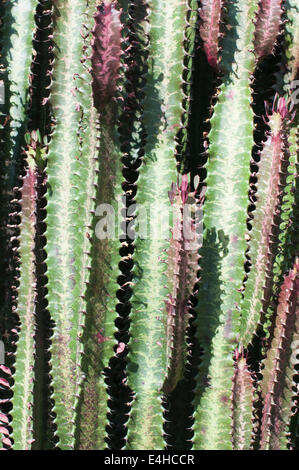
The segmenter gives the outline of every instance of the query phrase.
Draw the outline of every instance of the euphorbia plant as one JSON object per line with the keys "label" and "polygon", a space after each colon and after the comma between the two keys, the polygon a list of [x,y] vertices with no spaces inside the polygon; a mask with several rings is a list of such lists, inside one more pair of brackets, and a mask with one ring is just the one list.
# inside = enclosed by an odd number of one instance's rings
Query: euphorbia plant
{"label": "euphorbia plant", "polygon": [[[296,97],[299,49],[299,16],[296,0],[55,0],[19,0],[1,3],[1,78],[5,87],[5,103],[0,105],[1,171],[1,293],[0,328],[6,353],[5,364],[0,365],[0,435],[3,449],[167,449],[264,450],[297,448],[298,414],[296,394],[298,367],[298,150],[298,105]],[[209,111],[199,100],[202,76],[213,80]],[[262,75],[270,75],[274,84],[263,104]],[[178,433],[178,418],[187,407],[189,414]],[[208,123],[194,123],[194,116],[206,116],[210,112]],[[264,116],[254,116],[258,105]],[[192,149],[201,147],[206,152],[197,154]]]}

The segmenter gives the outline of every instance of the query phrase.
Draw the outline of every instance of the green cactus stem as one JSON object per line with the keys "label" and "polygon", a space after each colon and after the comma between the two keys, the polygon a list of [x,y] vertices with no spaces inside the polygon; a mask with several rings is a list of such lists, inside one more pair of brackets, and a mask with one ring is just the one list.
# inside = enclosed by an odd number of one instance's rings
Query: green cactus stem
{"label": "green cactus stem", "polygon": [[175,211],[172,234],[170,242],[170,246],[167,252],[167,262],[168,268],[166,274],[169,294],[166,301],[167,317],[167,341],[168,373],[163,386],[164,393],[169,394],[183,377],[187,352],[186,331],[190,317],[189,308],[190,310],[189,300],[197,280],[197,275],[199,258],[198,254],[199,246],[199,236],[195,221],[195,217],[199,218],[199,204],[196,203],[195,194],[188,192],[188,178],[186,174],[182,178],[181,186],[178,188],[176,184],[172,184],[172,189],[169,195],[170,199]]}
{"label": "green cactus stem", "polygon": [[[298,102],[297,104],[298,91],[296,83],[293,79],[297,77],[297,69],[298,65],[295,59],[298,52],[298,40],[296,46],[296,37],[299,36],[299,19],[297,2],[286,1],[285,22],[285,37],[283,54],[280,74],[277,74],[278,88],[279,93],[285,95],[290,111],[290,118],[287,124],[286,128],[288,144],[289,160],[288,172],[282,200],[281,222],[279,228],[279,249],[275,258],[273,269],[274,274],[273,281],[273,295],[277,298],[283,277],[291,268],[294,262],[295,257],[299,249],[299,243],[297,235],[298,227],[298,212],[299,208],[298,201],[298,144],[299,140],[298,127]],[[269,316],[273,316],[273,309],[271,306]]]}
{"label": "green cactus stem", "polygon": [[198,15],[197,8],[198,4],[197,0],[187,0],[186,25],[184,31],[184,40],[183,45],[185,53],[184,56],[183,82],[182,87],[184,97],[182,104],[184,110],[181,116],[181,123],[176,138],[177,145],[176,152],[176,159],[180,162],[179,171],[182,173],[188,173],[189,170],[188,157],[190,153],[190,143],[189,126],[191,110],[192,96],[192,86],[194,67],[194,60],[197,43],[197,31]]}
{"label": "green cactus stem", "polygon": [[203,245],[200,251],[202,274],[199,286],[197,312],[197,338],[204,351],[202,362],[197,380],[194,402],[195,409],[194,438],[194,449],[232,449],[230,435],[232,423],[230,405],[233,373],[233,351],[237,344],[239,335],[239,314],[241,299],[241,290],[244,272],[247,197],[250,169],[251,152],[253,145],[253,112],[251,106],[251,95],[250,82],[255,63],[255,58],[253,53],[254,27],[253,21],[258,10],[258,1],[241,1],[227,3],[227,20],[230,25],[222,44],[222,54],[221,67],[224,74],[218,97],[211,120],[211,130],[208,137],[210,142],[207,166],[207,187],[203,220],[204,228]]}
{"label": "green cactus stem", "polygon": [[[124,203],[121,198],[124,194],[121,185],[123,178],[121,171],[119,143],[117,134],[113,130],[113,124],[116,118],[109,111],[102,113],[99,120],[100,124],[100,138],[99,155],[100,161],[98,179],[98,188],[96,196],[97,207],[95,214],[97,222],[95,226],[91,252],[93,257],[89,286],[86,294],[87,310],[86,327],[82,337],[85,347],[82,368],[86,377],[83,383],[81,396],[80,415],[78,419],[79,426],[78,437],[76,447],[83,450],[90,449],[98,450],[107,448],[107,432],[109,407],[108,402],[108,387],[105,381],[110,359],[114,356],[117,343],[115,337],[116,330],[115,322],[117,315],[116,307],[119,302],[116,295],[119,288],[118,277],[121,273],[119,267],[122,258],[119,253],[121,245],[117,225],[114,233],[106,232],[106,224],[116,222]],[[109,205],[113,212],[107,215],[102,211]],[[114,174],[113,178],[106,178],[110,174]]]}
{"label": "green cactus stem", "polygon": [[267,312],[271,299],[273,284],[273,265],[278,249],[278,236],[281,219],[283,190],[286,184],[287,172],[289,161],[289,152],[286,131],[286,126],[289,116],[284,97],[274,104],[273,114],[269,117],[269,136],[260,155],[259,169],[257,175],[258,180],[257,199],[250,235],[249,254],[252,266],[245,285],[245,290],[241,305],[242,318],[241,322],[240,343],[243,347],[247,347],[261,320],[261,316]]}
{"label": "green cactus stem", "polygon": [[35,246],[37,215],[37,191],[38,165],[43,157],[37,141],[33,139],[29,145],[27,153],[27,166],[22,185],[20,202],[21,208],[20,216],[21,222],[19,226],[20,234],[18,238],[19,245],[18,254],[20,264],[18,280],[16,315],[18,315],[19,324],[16,357],[14,366],[16,371],[13,377],[14,381],[12,402],[13,406],[12,413],[13,430],[12,437],[14,441],[13,449],[18,450],[29,450],[34,441],[33,436],[33,410],[34,398],[33,394],[35,358],[36,353],[35,344],[36,269]]}
{"label": "green cactus stem", "polygon": [[[0,288],[0,318],[7,333],[14,327],[12,317],[9,313],[12,307],[12,295],[11,288],[13,284],[14,268],[9,260],[12,256],[12,247],[9,239],[15,235],[14,228],[10,226],[10,214],[12,210],[11,200],[14,196],[14,188],[18,185],[20,171],[23,166],[22,147],[25,143],[24,136],[27,129],[29,100],[28,95],[30,85],[29,81],[32,52],[32,43],[34,28],[34,13],[38,0],[17,0],[13,2],[1,2],[1,8],[3,15],[1,26],[1,45],[0,80],[4,88],[4,103],[0,104],[0,240],[0,249],[2,254],[0,262],[0,277],[4,280]],[[9,343],[14,340],[12,334],[6,343],[6,350],[10,349]]]}
{"label": "green cactus stem", "polygon": [[285,27],[286,31],[285,37],[287,46],[286,56],[287,60],[286,66],[288,71],[288,75],[285,82],[288,87],[294,79],[298,78],[299,64],[299,27],[298,8],[298,4],[296,0],[286,0],[285,4],[286,16],[286,23]]}
{"label": "green cactus stem", "polygon": [[129,349],[127,370],[128,384],[134,395],[128,423],[127,449],[160,449],[164,448],[163,425],[162,390],[167,370],[167,342],[166,335],[167,311],[165,301],[167,297],[166,280],[167,265],[163,263],[167,258],[166,251],[169,247],[169,226],[166,221],[164,233],[160,232],[163,222],[168,219],[172,208],[167,195],[172,182],[176,181],[175,138],[182,122],[183,78],[183,63],[185,52],[183,46],[186,16],[190,8],[186,2],[178,3],[172,0],[160,2],[154,1],[149,5],[148,27],[149,43],[148,48],[149,58],[144,91],[145,95],[142,118],[147,136],[144,159],[137,182],[138,190],[136,198],[137,206],[136,212],[140,228],[145,211],[151,219],[151,223],[146,225],[148,235],[140,233],[135,242],[134,261],[133,294],[130,301],[132,305]]}
{"label": "green cactus stem", "polygon": [[298,366],[299,322],[299,309],[298,305],[299,293],[299,276],[298,278],[299,260],[297,258],[292,269],[285,277],[281,289],[276,314],[275,327],[273,339],[269,350],[266,357],[263,362],[263,379],[261,380],[260,387],[264,403],[261,427],[261,441],[260,448],[263,450],[287,450],[289,441],[288,437],[290,419],[294,405],[295,394],[296,386],[294,381],[294,377],[297,372],[295,366]]}
{"label": "green cactus stem", "polygon": [[93,107],[92,91],[90,85],[89,60],[84,55],[86,27],[82,25],[84,21],[91,25],[95,1],[82,2],[78,0],[65,1],[59,0],[55,2],[54,25],[55,58],[53,64],[53,78],[50,100],[55,123],[49,147],[47,168],[48,178],[46,234],[48,306],[53,326],[53,334],[51,340],[51,367],[55,420],[60,448],[65,450],[74,448],[76,410],[82,382],[81,359],[83,348],[81,341],[86,310],[86,286],[89,280],[91,225],[95,204],[97,157],[97,114]]}
{"label": "green cactus stem", "polygon": [[5,87],[4,101],[0,109],[0,450],[189,450],[282,450],[298,448],[298,337],[299,203],[298,199],[299,6],[296,0],[0,0],[0,101]]}
{"label": "green cactus stem", "polygon": [[235,372],[233,380],[232,401],[232,408],[233,430],[232,434],[233,448],[235,450],[250,450],[251,448],[253,431],[253,413],[254,389],[254,385],[252,375],[247,365],[245,357],[236,350]]}
{"label": "green cactus stem", "polygon": [[2,187],[7,189],[11,193],[17,182],[17,177],[16,163],[20,163],[22,145],[24,144],[24,137],[26,126],[28,104],[29,79],[32,54],[32,43],[34,28],[34,14],[37,3],[37,0],[16,0],[5,5],[5,14],[3,19],[2,36],[2,41],[0,77],[4,82],[5,92],[5,102],[1,105],[1,166],[1,179]]}
{"label": "green cactus stem", "polygon": [[121,221],[124,216],[122,212],[125,204],[125,194],[122,188],[121,155],[117,124],[120,112],[120,102],[116,100],[117,90],[120,86],[120,73],[122,54],[122,22],[127,21],[127,15],[119,10],[110,2],[98,6],[95,15],[95,24],[92,30],[92,84],[94,105],[98,112],[98,148],[99,162],[96,198],[95,225],[91,251],[92,259],[89,286],[86,294],[87,306],[86,328],[82,338],[85,345],[82,368],[86,377],[83,383],[79,406],[78,429],[76,448],[83,449],[107,449],[107,428],[109,424],[108,415],[109,411],[108,400],[109,388],[105,381],[110,359],[117,353],[117,343],[115,338],[118,300],[117,292],[120,287],[118,283],[121,244]]}

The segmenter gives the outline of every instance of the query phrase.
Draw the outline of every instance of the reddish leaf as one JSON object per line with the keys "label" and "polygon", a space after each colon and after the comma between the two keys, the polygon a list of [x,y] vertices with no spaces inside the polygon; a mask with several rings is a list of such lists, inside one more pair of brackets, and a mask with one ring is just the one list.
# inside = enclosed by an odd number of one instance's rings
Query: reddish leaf
{"label": "reddish leaf", "polygon": [[2,413],[0,413],[0,420],[3,424],[4,423],[8,424],[9,422],[8,418],[7,417],[7,416]]}
{"label": "reddish leaf", "polygon": [[9,431],[5,428],[6,427],[0,426],[0,433],[4,434],[5,435],[9,435]]}
{"label": "reddish leaf", "polygon": [[2,385],[6,387],[9,387],[10,386],[8,381],[6,379],[2,378],[0,378],[0,385]]}

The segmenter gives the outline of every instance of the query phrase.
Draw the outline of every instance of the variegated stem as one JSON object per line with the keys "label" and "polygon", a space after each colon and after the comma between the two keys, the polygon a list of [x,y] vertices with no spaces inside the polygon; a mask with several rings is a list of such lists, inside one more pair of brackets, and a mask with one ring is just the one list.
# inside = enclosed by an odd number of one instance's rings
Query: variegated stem
{"label": "variegated stem", "polygon": [[[292,227],[289,246],[292,246],[290,256],[287,252],[286,257],[290,260],[294,259],[294,254],[298,253],[299,249],[299,242],[296,234],[298,229],[299,219],[298,187],[299,181],[298,177],[299,171],[299,98],[299,81],[295,81],[299,79],[299,7],[297,2],[293,0],[286,0],[286,22],[285,26],[286,32],[286,42],[287,48],[286,53],[287,67],[287,71],[284,78],[284,84],[286,90],[290,96],[290,104],[295,117],[290,124],[289,132],[290,152],[290,165],[289,169],[290,175],[286,192],[287,204],[285,200],[283,202],[285,208],[291,207],[292,213],[291,219],[293,227]],[[290,264],[288,264],[288,269],[290,268]]]}
{"label": "variegated stem", "polygon": [[[39,0],[35,11],[35,29],[33,37],[33,45],[31,71],[29,79],[30,84],[29,93],[29,103],[27,115],[28,121],[28,130],[31,134],[30,138],[35,147],[34,154],[38,168],[37,181],[37,216],[35,253],[36,257],[36,312],[35,324],[36,332],[34,340],[36,350],[33,393],[34,397],[33,406],[33,437],[34,441],[31,450],[53,448],[54,444],[52,440],[51,429],[51,421],[48,417],[48,413],[51,408],[50,399],[48,367],[48,349],[50,331],[48,327],[48,313],[45,309],[44,298],[45,291],[44,286],[46,282],[44,275],[46,267],[44,260],[45,255],[43,249],[45,242],[43,235],[45,229],[44,224],[45,212],[43,208],[46,183],[45,163],[44,159],[46,148],[47,138],[51,131],[50,110],[48,99],[50,91],[49,86],[51,82],[51,66],[53,42],[52,37],[52,28],[53,0]],[[27,145],[32,143],[27,140],[28,132],[25,136]]]}
{"label": "variegated stem", "polygon": [[181,117],[181,122],[178,133],[176,137],[177,142],[176,157],[180,162],[180,173],[187,173],[189,169],[188,159],[190,152],[190,145],[189,124],[191,112],[192,92],[192,84],[194,68],[194,59],[197,42],[196,34],[197,30],[198,14],[197,8],[198,4],[197,0],[187,0],[186,25],[184,32],[184,41],[183,45],[185,53],[184,56],[184,65],[182,91],[183,89],[184,97],[182,104],[184,110]]}
{"label": "variegated stem", "polygon": [[261,450],[287,450],[288,446],[288,436],[290,419],[294,405],[293,398],[296,398],[294,378],[298,364],[299,326],[299,259],[297,258],[292,269],[285,277],[282,285],[277,308],[274,335],[271,346],[263,363],[263,376],[260,386],[264,402],[261,429]]}
{"label": "variegated stem", "polygon": [[13,2],[8,2],[5,6],[4,24],[2,30],[2,48],[1,53],[3,58],[1,62],[0,77],[4,82],[5,91],[4,102],[1,106],[1,153],[4,155],[0,158],[3,166],[0,177],[4,177],[4,188],[11,192],[16,185],[17,179],[16,162],[20,163],[20,156],[21,148],[24,142],[24,131],[26,124],[28,103],[27,99],[29,87],[29,79],[32,54],[32,42],[34,27],[34,13],[38,0],[17,0]]}
{"label": "variegated stem", "polygon": [[37,205],[37,174],[36,165],[34,159],[29,156],[28,161],[28,167],[24,176],[20,203],[22,208],[20,214],[21,220],[19,242],[19,250],[20,270],[16,312],[19,319],[19,326],[15,366],[16,371],[14,375],[12,420],[13,431],[12,436],[15,450],[29,450],[33,441],[33,390],[35,355],[35,314],[36,292],[35,259],[36,203]]}
{"label": "variegated stem", "polygon": [[[36,354],[35,339],[36,287],[36,239],[37,205],[38,164],[43,164],[43,151],[35,137],[37,133],[32,133],[32,139],[28,147],[27,156],[27,164],[21,190],[21,196],[17,203],[22,207],[19,214],[21,221],[18,227],[20,233],[17,238],[18,244],[18,254],[17,259],[19,266],[17,274],[18,285],[16,303],[13,309],[18,319],[18,331],[13,331],[19,335],[16,344],[16,352],[14,364],[15,372],[13,376],[14,384],[12,388],[13,392],[11,414],[13,431],[11,435],[14,441],[13,448],[17,450],[29,450],[34,441],[33,422],[33,407],[35,403],[33,390],[35,359]],[[3,365],[2,370],[10,376],[10,369]],[[10,446],[9,441],[4,441],[4,444]]]}
{"label": "variegated stem", "polygon": [[250,450],[253,432],[253,411],[254,391],[254,387],[252,375],[247,365],[245,357],[241,356],[236,358],[235,369],[235,373],[233,379],[232,410],[233,428],[232,436],[233,448],[235,450]]}
{"label": "variegated stem", "polygon": [[[126,26],[123,24],[123,41],[122,45],[124,52],[122,59],[124,63],[125,75],[126,76],[125,87],[122,92],[123,96],[123,109],[119,121],[119,130],[121,143],[124,154],[124,162],[126,166],[135,170],[143,153],[144,137],[144,126],[141,118],[143,109],[144,95],[143,85],[147,68],[147,64],[148,52],[147,47],[148,39],[147,35],[148,25],[148,9],[146,0],[133,0],[128,4],[127,0],[118,1],[122,7],[123,16],[127,15],[128,19]],[[132,191],[127,195],[132,199]],[[130,212],[130,216],[134,215]]]}
{"label": "variegated stem", "polygon": [[[51,92],[51,104],[55,120],[55,125],[49,148],[47,169],[48,177],[46,232],[47,244],[45,248],[47,253],[48,308],[53,326],[53,335],[51,339],[51,369],[55,419],[60,448],[65,450],[74,448],[76,409],[82,381],[81,358],[83,347],[81,343],[86,307],[86,286],[89,280],[90,252],[90,229],[94,207],[97,160],[97,144],[96,113],[93,107],[88,58],[83,56],[85,28],[89,31],[93,22],[92,14],[95,10],[95,1],[70,0],[66,1],[59,0],[55,2],[54,25],[55,59],[53,65],[53,80]],[[82,26],[83,21],[87,26]]]}
{"label": "variegated stem", "polygon": [[[76,448],[88,450],[107,449],[108,414],[110,410],[108,405],[109,389],[105,381],[110,359],[115,355],[116,341],[115,337],[118,299],[116,294],[119,288],[118,282],[121,244],[119,239],[122,235],[120,227],[125,200],[122,182],[120,143],[116,127],[120,109],[116,101],[116,82],[120,83],[119,74],[120,70],[122,21],[127,21],[127,13],[121,14],[114,5],[106,1],[104,7],[99,6],[95,15],[95,25],[93,29],[92,54],[93,95],[95,106],[99,112],[98,120],[99,130],[99,163],[95,215],[101,217],[94,227],[91,255],[92,255],[90,284],[86,294],[87,310],[86,329],[82,338],[85,346],[82,366],[85,378],[80,399]],[[105,82],[98,82],[104,70],[110,78],[109,88]]]}
{"label": "variegated stem", "polygon": [[[0,319],[7,335],[14,326],[13,316],[9,313],[12,307],[12,294],[11,290],[15,267],[11,261],[7,262],[12,254],[12,247],[10,241],[11,236],[16,234],[11,226],[9,216],[12,210],[11,203],[14,193],[14,189],[18,183],[18,177],[22,159],[21,155],[27,121],[28,98],[30,67],[32,55],[32,37],[34,29],[34,11],[38,0],[16,0],[12,2],[1,2],[1,6],[4,10],[3,25],[1,29],[1,48],[0,79],[3,83],[4,89],[4,103],[0,105],[0,185],[1,189],[0,198],[0,250],[2,254],[0,262],[0,276],[2,280],[0,291]],[[6,352],[11,349],[10,344],[13,334],[6,343]]]}
{"label": "variegated stem", "polygon": [[[294,0],[286,0],[285,37],[285,44],[286,48],[284,60],[284,65],[286,72],[283,77],[283,90],[287,93],[289,100],[289,105],[293,114],[293,118],[288,127],[290,148],[290,164],[289,171],[290,175],[287,182],[286,195],[283,201],[285,218],[284,218],[287,229],[290,222],[294,224],[294,235],[296,230],[295,223],[295,211],[294,207],[296,204],[296,184],[298,184],[298,174],[299,154],[298,150],[299,134],[298,126],[299,120],[299,108],[298,104],[299,90],[299,81],[297,84],[299,65],[299,8],[298,3]],[[293,254],[299,249],[298,244],[294,243]],[[287,239],[281,238],[282,245],[287,243]],[[282,226],[282,232],[285,237],[286,231]],[[287,262],[293,258],[286,255]],[[296,240],[296,235],[292,238],[292,242]],[[284,272],[291,268],[289,264]]]}
{"label": "variegated stem", "polygon": [[[298,103],[298,85],[294,79],[297,77],[298,62],[296,58],[299,54],[299,8],[297,2],[293,0],[287,0],[285,3],[285,40],[284,44],[285,48],[282,59],[281,70],[284,73],[277,74],[277,80],[279,84],[279,94],[285,93],[291,113],[292,117],[287,124],[286,131],[288,135],[289,153],[289,160],[288,173],[282,199],[282,204],[281,221],[279,229],[279,242],[280,248],[275,258],[273,270],[274,274],[273,293],[276,299],[279,292],[280,285],[283,279],[284,274],[288,272],[292,266],[296,255],[299,251],[299,242],[297,234],[299,219],[298,213],[299,209],[298,198],[298,191],[299,137],[298,124],[299,120]],[[273,308],[270,306],[268,318],[273,317]],[[266,332],[268,325],[266,325]]]}
{"label": "variegated stem", "polygon": [[174,217],[172,235],[170,242],[170,246],[167,252],[167,262],[168,268],[166,273],[167,279],[167,284],[169,293],[166,301],[167,315],[167,345],[168,371],[163,387],[164,393],[169,394],[183,377],[187,352],[186,331],[190,317],[189,308],[189,299],[193,291],[194,286],[197,280],[198,263],[199,237],[195,217],[199,218],[199,214],[200,210],[197,206],[194,194],[188,193],[188,178],[185,174],[182,179],[182,183],[179,188],[173,183],[170,195],[170,199],[174,209]]}
{"label": "variegated stem", "polygon": [[[23,164],[22,147],[24,143],[24,136],[28,120],[27,112],[29,107],[28,93],[30,85],[29,77],[32,54],[32,41],[35,24],[34,15],[38,1],[19,0],[14,2],[7,2],[4,7],[5,11],[2,33],[2,52],[1,77],[4,81],[4,103],[0,105],[1,117],[1,161],[0,166],[1,204],[0,217],[2,253],[0,269],[3,277],[2,267],[2,260],[7,260],[7,249],[11,249],[11,255],[16,248],[12,248],[16,226],[12,225],[8,215],[12,208],[13,189],[18,183],[19,172]],[[35,235],[35,206],[36,202],[35,185],[36,174],[34,162],[30,160],[30,164],[23,179],[21,223],[19,228],[21,232],[19,254],[21,264],[20,271],[21,278],[17,280],[18,284],[17,315],[20,323],[19,338],[15,346],[14,342],[16,330],[12,327],[16,316],[7,313],[11,310],[10,302],[14,297],[9,290],[11,286],[12,262],[6,272],[4,285],[5,293],[1,292],[1,311],[0,316],[4,315],[4,322],[9,342],[6,346],[6,359],[9,364],[14,361],[9,359],[10,350],[17,346],[16,356],[12,406],[14,449],[29,449],[33,440],[32,419],[33,393],[33,370],[35,291],[35,260],[33,250]],[[5,437],[4,444],[10,448],[9,438]],[[5,239],[11,235],[11,244]]]}
{"label": "variegated stem", "polygon": [[110,0],[104,0],[97,8],[95,15],[95,25],[93,29],[94,40],[93,41],[93,51],[91,59],[92,67],[94,105],[99,111],[103,110],[115,95],[116,89],[116,84],[118,75],[121,51],[121,46],[120,12],[114,7],[114,3]]}
{"label": "variegated stem", "polygon": [[227,32],[222,44],[222,56],[221,65],[224,75],[218,98],[211,121],[211,130],[209,136],[210,146],[208,151],[207,174],[207,187],[203,220],[204,228],[203,245],[200,251],[202,275],[199,285],[197,313],[197,338],[204,351],[197,382],[194,401],[194,449],[232,449],[231,434],[232,423],[230,407],[233,373],[233,351],[237,344],[239,333],[239,312],[241,300],[241,288],[244,275],[246,216],[251,154],[253,145],[253,112],[250,105],[251,99],[250,83],[255,63],[254,53],[248,51],[253,50],[254,30],[253,20],[258,10],[258,1],[239,0],[227,3],[227,21],[231,26]]}
{"label": "variegated stem", "polygon": [[[288,91],[290,86],[294,80],[298,79],[299,65],[299,11],[298,2],[295,0],[286,0],[285,3],[286,18],[285,29],[285,38],[287,50],[286,51],[286,56],[287,60],[286,65],[287,69],[287,73],[284,79],[285,85],[285,90]],[[296,96],[298,96],[298,86],[295,87]]]}
{"label": "variegated stem", "polygon": [[35,18],[36,27],[33,38],[33,49],[30,82],[30,104],[28,113],[29,121],[28,126],[30,130],[38,129],[43,138],[50,133],[49,117],[50,111],[48,98],[50,93],[49,88],[51,81],[51,64],[53,44],[52,39],[53,26],[52,21],[52,12],[53,0],[39,0],[36,11]]}
{"label": "variegated stem", "polygon": [[[182,84],[184,51],[183,47],[184,31],[188,6],[186,2],[166,1],[153,0],[149,6],[149,24],[148,69],[144,91],[143,120],[147,138],[145,149],[144,162],[140,170],[136,200],[137,204],[137,218],[139,226],[139,234],[135,242],[134,261],[133,294],[131,298],[132,310],[127,372],[128,376],[128,384],[134,394],[128,425],[127,449],[160,449],[164,448],[163,429],[162,389],[167,369],[167,348],[166,333],[167,311],[165,303],[167,292],[165,287],[167,266],[163,262],[167,257],[166,251],[169,246],[169,215],[171,207],[168,194],[172,181],[176,181],[175,138],[181,124],[183,95]],[[141,233],[146,227],[147,234]]]}
{"label": "variegated stem", "polygon": [[213,67],[217,67],[219,60],[219,40],[221,36],[220,29],[221,23],[222,11],[224,3],[224,0],[201,0],[200,16],[201,20],[200,29],[200,34],[203,41],[203,45],[206,56],[209,64]]}
{"label": "variegated stem", "polygon": [[260,0],[259,9],[256,20],[256,28],[254,45],[255,53],[258,58],[261,58],[270,54],[273,52],[278,36],[282,22],[281,18],[283,10],[282,7],[282,0]]}
{"label": "variegated stem", "polygon": [[299,115],[297,110],[296,116],[289,122],[287,126],[289,149],[289,161],[288,172],[284,192],[282,199],[281,221],[279,229],[279,240],[280,248],[275,259],[273,271],[274,271],[274,294],[277,295],[277,288],[282,278],[283,274],[289,270],[293,262],[294,257],[299,250],[299,243],[297,235],[299,219],[298,214],[299,209],[298,204],[298,176],[299,154],[298,150],[299,146],[298,120]]}
{"label": "variegated stem", "polygon": [[[299,250],[298,230],[299,216],[298,191],[298,147],[299,139],[298,128],[296,124],[298,121],[298,115],[296,115],[293,120],[287,123],[286,130],[288,133],[288,158],[289,162],[287,174],[285,180],[284,189],[282,197],[280,213],[280,221],[278,237],[279,245],[279,249],[273,261],[273,299],[277,299],[279,292],[283,276],[289,270],[293,263],[295,257]],[[273,329],[273,302],[271,301],[264,323],[263,327],[268,337]]]}
{"label": "variegated stem", "polygon": [[289,115],[284,98],[279,98],[277,106],[274,104],[273,114],[269,119],[269,125],[270,129],[268,138],[260,155],[260,161],[257,176],[258,180],[257,199],[250,235],[249,254],[252,266],[245,285],[245,290],[241,305],[241,321],[240,344],[246,348],[252,339],[263,314],[265,315],[270,303],[273,285],[273,265],[278,249],[278,236],[281,219],[283,193],[286,182],[289,159],[289,152],[286,131],[286,127]]}
{"label": "variegated stem", "polygon": [[[123,180],[121,165],[118,137],[115,131],[115,113],[108,109],[102,113],[99,120],[100,131],[98,188],[96,198],[96,218],[101,217],[96,226],[91,250],[92,258],[90,283],[86,294],[87,310],[86,329],[82,337],[84,344],[84,354],[82,365],[85,378],[82,389],[80,409],[78,436],[76,447],[83,450],[97,450],[107,448],[107,433],[109,406],[108,407],[109,389],[105,382],[106,374],[110,359],[115,355],[115,348],[117,344],[115,337],[116,329],[115,322],[117,315],[116,307],[119,301],[116,294],[120,286],[117,281],[120,274],[119,264],[121,260],[120,251],[121,244],[119,238],[121,234],[116,222],[120,220],[125,201],[121,184]],[[111,108],[111,103],[107,105]]]}
{"label": "variegated stem", "polygon": [[36,431],[36,426],[40,425],[40,415],[37,410],[42,396],[36,396],[33,381],[40,378],[36,373],[36,331],[37,325],[36,320],[37,288],[37,260],[36,256],[37,250],[38,196],[38,188],[40,184],[40,176],[44,168],[45,152],[38,132],[34,131],[30,135],[26,133],[27,151],[27,164],[21,192],[21,198],[19,202],[21,206],[20,216],[21,220],[19,227],[20,234],[18,238],[19,245],[18,250],[18,285],[15,312],[18,318],[18,340],[16,344],[16,356],[14,365],[15,369],[12,402],[12,423],[14,444],[13,448],[19,450],[31,449],[31,444],[35,441]]}

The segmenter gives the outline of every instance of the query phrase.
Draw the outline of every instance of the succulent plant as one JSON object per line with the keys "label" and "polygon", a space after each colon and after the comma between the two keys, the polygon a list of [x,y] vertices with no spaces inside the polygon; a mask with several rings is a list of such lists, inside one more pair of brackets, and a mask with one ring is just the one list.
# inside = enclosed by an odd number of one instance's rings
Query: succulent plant
{"label": "succulent plant", "polygon": [[[298,348],[299,334],[298,165],[299,9],[296,0],[17,0],[0,2],[1,31],[0,86],[4,87],[4,101],[0,106],[0,216],[1,270],[0,346],[5,348],[5,361],[0,366],[0,430],[2,449],[123,450],[282,450],[298,448]],[[209,82],[209,96],[203,98],[202,83]]]}

